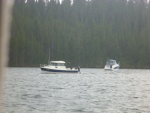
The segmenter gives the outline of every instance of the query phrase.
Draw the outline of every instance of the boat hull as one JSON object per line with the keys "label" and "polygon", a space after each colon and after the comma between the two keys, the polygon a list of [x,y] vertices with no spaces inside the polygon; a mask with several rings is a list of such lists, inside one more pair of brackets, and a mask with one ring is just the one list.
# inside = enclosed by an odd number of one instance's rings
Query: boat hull
{"label": "boat hull", "polygon": [[108,70],[118,70],[120,66],[117,64],[118,65],[110,66],[105,66],[105,68],[103,69]]}
{"label": "boat hull", "polygon": [[72,69],[68,70],[53,69],[43,68],[45,67],[41,68],[42,71],[50,73],[79,73],[79,71],[77,70],[70,70]]}

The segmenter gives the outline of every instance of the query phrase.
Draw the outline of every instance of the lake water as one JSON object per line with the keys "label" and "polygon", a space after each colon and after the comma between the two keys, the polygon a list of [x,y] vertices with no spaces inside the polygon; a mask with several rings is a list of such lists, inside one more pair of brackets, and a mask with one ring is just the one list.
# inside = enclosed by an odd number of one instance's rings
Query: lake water
{"label": "lake water", "polygon": [[105,71],[102,69],[87,69],[89,68],[83,69],[81,67],[81,74],[42,74],[40,68],[7,68],[7,71],[5,75],[5,81],[3,87],[3,102],[2,104],[4,113],[150,113],[150,70],[139,70],[125,69],[121,69],[117,71]]}

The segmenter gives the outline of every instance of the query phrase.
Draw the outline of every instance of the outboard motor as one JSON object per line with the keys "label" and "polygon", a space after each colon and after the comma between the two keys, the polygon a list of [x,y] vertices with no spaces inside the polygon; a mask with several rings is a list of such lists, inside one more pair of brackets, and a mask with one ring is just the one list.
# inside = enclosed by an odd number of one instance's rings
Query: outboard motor
{"label": "outboard motor", "polygon": [[80,72],[80,67],[78,65],[77,70],[78,68],[78,72]]}

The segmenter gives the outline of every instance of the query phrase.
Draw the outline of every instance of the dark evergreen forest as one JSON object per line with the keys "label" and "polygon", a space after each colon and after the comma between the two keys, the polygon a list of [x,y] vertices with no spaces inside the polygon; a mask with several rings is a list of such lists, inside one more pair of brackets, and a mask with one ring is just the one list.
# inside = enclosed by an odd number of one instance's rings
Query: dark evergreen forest
{"label": "dark evergreen forest", "polygon": [[65,0],[61,3],[57,0],[37,0],[39,1],[31,0],[15,0],[13,12],[13,16],[11,32],[10,48],[9,61],[9,66],[39,66],[40,64],[47,63],[49,58],[49,48],[50,52],[51,60],[63,60],[70,63],[75,66],[79,65],[82,67],[104,67],[106,60],[109,58],[115,59],[120,62],[121,68],[150,68],[150,4],[144,0],[89,0],[91,1],[83,0],[73,0],[73,4],[70,0]]}

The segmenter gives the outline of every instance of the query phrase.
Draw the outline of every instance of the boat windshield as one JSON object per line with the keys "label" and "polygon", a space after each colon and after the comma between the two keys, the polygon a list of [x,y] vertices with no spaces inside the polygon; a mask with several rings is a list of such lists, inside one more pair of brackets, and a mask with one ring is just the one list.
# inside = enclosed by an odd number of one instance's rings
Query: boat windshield
{"label": "boat windshield", "polygon": [[52,63],[49,65],[54,66],[65,66],[65,64],[63,63]]}
{"label": "boat windshield", "polygon": [[116,64],[116,61],[114,60],[108,60],[106,64],[107,65],[112,65]]}

